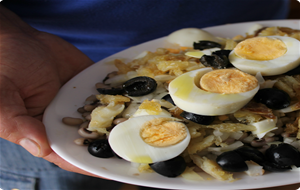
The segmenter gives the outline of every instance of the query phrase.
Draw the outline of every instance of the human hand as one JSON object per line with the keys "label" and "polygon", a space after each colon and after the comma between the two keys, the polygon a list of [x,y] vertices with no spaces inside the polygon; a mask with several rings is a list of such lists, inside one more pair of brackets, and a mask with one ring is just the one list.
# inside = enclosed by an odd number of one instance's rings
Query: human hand
{"label": "human hand", "polygon": [[0,6],[0,104],[0,137],[22,146],[34,156],[41,157],[53,163],[66,170],[88,175],[92,175],[68,163],[61,158],[50,148],[43,123],[41,122],[44,110],[54,97],[62,85],[75,75],[93,63],[89,58],[72,45],[57,36],[36,30],[24,22],[16,15],[1,5]]}

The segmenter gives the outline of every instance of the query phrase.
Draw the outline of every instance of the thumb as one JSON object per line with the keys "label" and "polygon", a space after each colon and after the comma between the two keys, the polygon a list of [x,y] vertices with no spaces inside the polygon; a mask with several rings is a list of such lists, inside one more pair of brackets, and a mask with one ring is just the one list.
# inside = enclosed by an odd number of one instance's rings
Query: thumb
{"label": "thumb", "polygon": [[16,130],[14,134],[15,138],[14,142],[20,145],[33,155],[37,157],[44,157],[50,154],[52,151],[48,142],[47,136],[46,134],[44,125],[38,120],[32,117],[28,116],[20,116],[16,118],[15,117],[16,129]]}
{"label": "thumb", "polygon": [[51,148],[48,142],[45,127],[41,121],[39,117],[33,117],[29,115],[25,106],[24,102],[19,93],[16,89],[12,88],[12,83],[9,83],[8,87],[4,89],[5,85],[1,85],[1,76],[0,79],[0,117],[0,137],[12,142],[20,145],[33,155],[37,157],[41,157],[53,163],[66,170],[96,177],[100,177],[95,175],[78,168],[70,164],[57,155]]}
{"label": "thumb", "polygon": [[23,138],[19,143],[20,145],[33,155],[35,156],[39,156],[41,151],[41,148],[39,144],[33,140],[28,138]]}
{"label": "thumb", "polygon": [[4,118],[1,118],[1,128],[0,126],[1,137],[7,140],[20,145],[33,155],[37,157],[44,157],[50,154],[52,151],[48,142],[44,126],[41,121],[29,116],[17,116],[15,117],[9,118],[9,121]]}
{"label": "thumb", "polygon": [[33,117],[28,115],[22,99],[20,95],[17,90],[12,90],[2,89],[0,92],[0,137],[5,139],[9,141],[20,145],[24,147],[28,151],[35,156],[39,157],[43,157],[51,153],[52,151],[48,142],[44,125],[41,121]]}

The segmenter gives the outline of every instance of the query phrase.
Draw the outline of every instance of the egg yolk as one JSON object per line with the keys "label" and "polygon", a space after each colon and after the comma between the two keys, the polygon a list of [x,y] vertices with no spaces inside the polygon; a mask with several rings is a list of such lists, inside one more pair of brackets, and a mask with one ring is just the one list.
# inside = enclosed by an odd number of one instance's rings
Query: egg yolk
{"label": "egg yolk", "polygon": [[196,58],[200,58],[204,55],[205,55],[203,52],[199,51],[189,51],[185,53],[186,56],[195,57]]}
{"label": "egg yolk", "polygon": [[232,94],[246,92],[251,90],[257,87],[258,83],[257,79],[253,76],[235,69],[221,69],[219,70],[215,70],[207,73],[202,76],[200,80],[200,87],[204,90],[209,92],[227,94]]}
{"label": "egg yolk", "polygon": [[185,126],[183,123],[175,121],[170,118],[157,118],[144,123],[144,124],[141,129],[140,133],[141,139],[142,137],[143,141],[152,146],[159,147],[164,147],[176,144],[180,142],[186,138],[187,136],[187,131]]}
{"label": "egg yolk", "polygon": [[275,59],[282,56],[283,55],[287,52],[287,48],[285,44],[285,43],[278,39],[265,37],[256,37],[254,38],[250,38],[239,43],[234,49],[235,53],[240,57],[245,59],[262,61]]}
{"label": "egg yolk", "polygon": [[146,110],[148,114],[153,115],[157,115],[162,111],[161,106],[158,102],[150,101],[146,99],[146,100],[142,102],[142,103],[139,107],[139,109],[144,109]]}

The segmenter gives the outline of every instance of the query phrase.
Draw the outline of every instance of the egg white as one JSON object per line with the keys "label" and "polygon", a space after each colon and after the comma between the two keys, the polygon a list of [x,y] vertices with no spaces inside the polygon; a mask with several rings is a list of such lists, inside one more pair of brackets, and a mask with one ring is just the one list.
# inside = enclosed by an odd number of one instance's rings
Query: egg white
{"label": "egg white", "polygon": [[173,100],[178,107],[185,111],[197,114],[204,115],[221,115],[233,113],[240,109],[250,101],[259,89],[259,85],[255,88],[249,91],[241,93],[233,94],[224,94],[208,92],[203,90],[198,87],[195,83],[199,83],[201,77],[206,73],[213,70],[210,68],[204,68],[188,72],[181,75],[172,81],[169,85],[169,92]]}
{"label": "egg white", "polygon": [[183,140],[177,144],[165,147],[156,147],[149,145],[143,141],[140,135],[140,130],[144,123],[153,119],[161,117],[170,118],[170,117],[158,115],[148,115],[146,116],[142,116],[131,118],[126,121],[121,123],[114,127],[109,135],[108,141],[113,151],[118,155],[124,159],[131,162],[140,163],[151,163],[163,161],[168,160],[177,156],[183,152],[189,144],[190,139],[190,135],[186,127],[187,133],[187,137]]}
{"label": "egg white", "polygon": [[193,43],[196,42],[198,42],[202,40],[206,40],[220,43],[220,39],[219,41],[215,36],[208,32],[204,30],[196,28],[185,28],[183,29],[182,29],[175,31],[168,35],[166,41],[172,44],[174,44],[185,47],[193,47]]}
{"label": "egg white", "polygon": [[278,128],[277,126],[276,128],[277,118],[273,119],[266,119],[258,122],[252,123],[249,124],[256,127],[256,130],[251,132],[253,133],[251,134],[258,135],[256,136],[260,139],[264,137],[267,133]]}
{"label": "egg white", "polygon": [[260,72],[264,76],[270,76],[282,74],[293,69],[299,65],[300,63],[300,41],[294,38],[289,37],[277,36],[269,36],[268,38],[278,39],[280,40],[286,45],[287,49],[286,53],[282,56],[275,59],[262,61],[246,59],[242,58],[237,55],[236,56],[235,50],[231,51],[229,58],[230,62],[237,68],[247,73],[255,75],[256,73]]}

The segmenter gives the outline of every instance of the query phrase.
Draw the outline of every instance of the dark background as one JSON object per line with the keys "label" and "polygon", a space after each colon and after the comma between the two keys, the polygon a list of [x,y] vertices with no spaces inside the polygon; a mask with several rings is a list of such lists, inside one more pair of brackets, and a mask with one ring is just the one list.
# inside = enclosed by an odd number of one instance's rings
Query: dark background
{"label": "dark background", "polygon": [[289,19],[300,19],[300,2],[296,0],[290,0],[290,12],[288,18]]}

